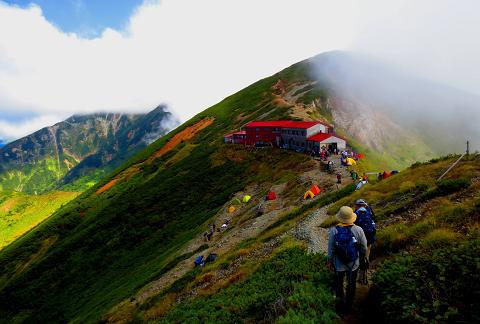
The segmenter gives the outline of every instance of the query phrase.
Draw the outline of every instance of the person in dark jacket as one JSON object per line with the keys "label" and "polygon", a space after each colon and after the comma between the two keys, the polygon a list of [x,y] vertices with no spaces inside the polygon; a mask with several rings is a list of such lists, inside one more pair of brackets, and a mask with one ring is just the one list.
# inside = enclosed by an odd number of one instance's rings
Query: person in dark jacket
{"label": "person in dark jacket", "polygon": [[[367,241],[364,233],[361,227],[354,225],[357,216],[349,206],[343,206],[336,215],[336,219],[340,222],[336,226],[332,227],[329,232],[328,247],[328,253],[329,267],[335,271],[335,287],[337,302],[337,307],[340,312],[347,313],[353,304],[355,294],[357,273],[360,265],[360,260],[364,260],[364,256],[367,251]],[[354,257],[350,258],[351,262],[345,262],[345,256],[342,257],[342,249],[340,240],[346,236],[351,240],[350,244],[354,244]],[[344,282],[346,278],[347,283],[346,292],[344,289]]]}

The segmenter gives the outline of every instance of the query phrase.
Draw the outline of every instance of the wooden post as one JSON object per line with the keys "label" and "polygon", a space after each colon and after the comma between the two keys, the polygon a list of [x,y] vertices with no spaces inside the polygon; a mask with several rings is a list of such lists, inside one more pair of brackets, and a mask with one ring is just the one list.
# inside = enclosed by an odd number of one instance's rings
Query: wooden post
{"label": "wooden post", "polygon": [[467,145],[466,154],[468,157],[469,153],[469,142],[468,139],[466,143]]}
{"label": "wooden post", "polygon": [[437,180],[438,181],[442,179],[452,168],[456,166],[461,159],[467,154],[465,153],[461,155],[458,160],[453,163]]}

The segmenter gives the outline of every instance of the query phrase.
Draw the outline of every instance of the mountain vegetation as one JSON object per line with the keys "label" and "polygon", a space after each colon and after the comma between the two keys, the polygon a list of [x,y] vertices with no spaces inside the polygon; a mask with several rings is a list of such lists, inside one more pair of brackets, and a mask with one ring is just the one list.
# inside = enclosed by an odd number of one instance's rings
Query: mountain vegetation
{"label": "mountain vegetation", "polygon": [[[254,149],[223,143],[223,134],[240,129],[248,121],[260,119],[314,119],[334,123],[356,150],[368,156],[355,168],[360,172],[402,166],[428,156],[425,143],[400,128],[396,134],[398,142],[414,144],[405,155],[408,145],[390,150],[379,137],[367,144],[338,118],[338,108],[327,88],[310,76],[314,58],[294,65],[268,78],[259,81],[204,111],[144,149],[33,229],[0,251],[0,322],[180,322],[239,321],[292,322],[334,322],[339,318],[335,311],[330,276],[323,255],[306,253],[322,246],[322,229],[315,225],[319,235],[312,240],[305,232],[305,221],[320,219],[325,227],[332,224],[332,217],[340,205],[351,205],[359,196],[367,199],[378,215],[379,241],[374,251],[374,281],[365,310],[376,321],[455,321],[475,322],[478,317],[478,259],[475,249],[478,245],[478,230],[480,161],[477,154],[465,158],[441,181],[435,180],[458,157],[450,157],[415,164],[396,175],[356,191],[345,168],[338,169],[344,176],[343,184],[337,185],[334,176],[323,171],[322,164],[306,155],[279,149]],[[219,258],[203,267],[192,267],[195,256],[216,253]],[[302,195],[314,182],[322,187],[323,193],[309,202]],[[216,224],[226,225],[215,232],[211,240],[206,240],[202,234]],[[278,200],[264,201],[268,191],[277,192]],[[240,200],[245,193],[254,197],[247,204]],[[452,253],[461,254],[458,258],[441,257]],[[456,266],[457,276],[446,272]]]}
{"label": "mountain vegetation", "polygon": [[101,178],[135,153],[166,133],[174,123],[170,113],[161,106],[146,115],[138,114],[97,114],[78,116],[73,116],[64,121],[52,126],[44,128],[30,135],[10,143],[0,148],[0,190],[9,191],[14,190],[31,194],[48,192],[54,190],[82,191],[96,183]]}
{"label": "mountain vegetation", "polygon": [[32,195],[16,192],[0,192],[0,249],[1,249],[40,223],[47,218],[62,206],[78,195],[76,192],[56,192],[40,195]]}

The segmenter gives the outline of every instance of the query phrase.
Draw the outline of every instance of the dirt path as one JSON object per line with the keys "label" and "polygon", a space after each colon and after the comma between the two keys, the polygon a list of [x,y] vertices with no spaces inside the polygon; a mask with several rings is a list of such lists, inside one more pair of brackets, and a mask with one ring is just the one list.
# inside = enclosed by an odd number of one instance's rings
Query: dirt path
{"label": "dirt path", "polygon": [[[315,211],[298,224],[297,226],[288,232],[296,238],[307,243],[307,249],[308,253],[322,253],[327,254],[328,250],[328,230],[319,226],[330,216],[326,214],[330,206],[329,204]],[[348,324],[355,323],[369,323],[368,318],[365,312],[367,301],[372,283],[372,278],[375,268],[378,263],[378,259],[372,262],[371,268],[368,272],[368,285],[363,285],[357,282],[356,297],[351,313],[346,316],[342,317],[340,322]]]}
{"label": "dirt path", "polygon": [[[292,208],[282,208],[270,212],[250,220],[239,226],[238,226],[227,232],[211,243],[209,248],[200,253],[207,256],[211,251],[221,255],[228,252],[244,240],[258,236],[262,231],[279,218],[278,217]],[[176,280],[180,278],[193,268],[194,260],[198,255],[194,255],[180,263],[157,280],[146,287],[135,297],[136,301],[142,303],[150,297],[156,295],[162,291]],[[199,246],[204,243],[202,238],[197,238],[196,241]],[[188,250],[193,248],[189,245]]]}
{"label": "dirt path", "polygon": [[[266,188],[258,185],[252,186],[236,194],[225,204],[221,210],[211,221],[218,226],[228,220],[229,224],[226,230],[214,233],[212,240],[208,242],[209,248],[180,262],[172,269],[142,289],[130,299],[123,302],[119,307],[126,310],[134,310],[139,304],[143,304],[151,297],[156,296],[178,279],[182,277],[194,267],[194,259],[200,254],[205,256],[212,252],[224,255],[237,248],[240,243],[250,238],[257,237],[265,229],[276,221],[285,213],[299,205],[283,201],[283,193],[286,188],[286,182]],[[210,280],[201,284],[178,298],[186,298],[197,294],[203,289],[210,289],[213,282],[222,283],[237,271],[243,259],[254,259],[259,261],[265,259],[286,234],[307,242],[309,253],[327,252],[327,240],[328,230],[319,226],[328,218],[327,211],[330,206],[325,206],[314,211],[290,231],[264,244],[246,255],[239,257],[229,269],[218,269],[210,274]],[[352,182],[346,178],[341,185],[336,185],[336,175],[322,172],[318,161],[314,168],[304,173],[299,177],[299,181],[304,185],[308,183],[320,183],[327,193],[336,190]],[[202,234],[189,243],[179,254],[189,253],[196,250],[205,242]],[[235,213],[228,213],[228,209],[234,200],[241,200],[245,194],[251,194],[252,200],[247,204],[236,205]],[[260,194],[266,189],[276,192],[278,198],[274,201],[265,201]],[[111,322],[123,322],[125,318],[113,315],[120,309],[115,307],[110,313],[111,317],[107,315],[105,319]],[[346,172],[345,168],[339,168],[342,173]],[[298,201],[304,203],[303,199]]]}
{"label": "dirt path", "polygon": [[307,251],[310,253],[327,253],[328,245],[328,230],[320,227],[320,226],[328,217],[327,212],[330,205],[328,205],[318,209],[308,216],[289,232],[296,238],[303,241],[307,243]]}

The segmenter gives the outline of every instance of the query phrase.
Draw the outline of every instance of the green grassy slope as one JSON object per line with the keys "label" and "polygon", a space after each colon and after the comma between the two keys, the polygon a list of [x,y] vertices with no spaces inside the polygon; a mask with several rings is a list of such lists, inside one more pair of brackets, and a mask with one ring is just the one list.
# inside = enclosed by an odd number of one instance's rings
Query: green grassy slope
{"label": "green grassy slope", "polygon": [[71,192],[58,192],[41,195],[29,195],[21,193],[15,193],[0,192],[0,250],[13,241],[40,223],[51,215],[58,209],[65,204],[76,197],[79,193]]}
{"label": "green grassy slope", "polygon": [[[372,186],[368,186],[333,205],[329,211],[333,214],[341,205],[349,204],[361,197],[367,199],[375,209],[379,224],[378,241],[373,254],[385,263],[381,261],[374,277],[374,285],[371,296],[371,307],[365,312],[377,314],[378,320],[390,323],[421,322],[456,322],[475,323],[480,318],[478,293],[480,292],[478,264],[478,249],[480,242],[480,155],[464,158],[442,181],[435,181],[458,157],[448,157],[421,164],[416,164],[399,174]],[[328,226],[335,223],[332,218],[324,224]]]}
{"label": "green grassy slope", "polygon": [[[476,323],[479,317],[478,291],[480,291],[478,265],[480,206],[480,156],[473,156],[464,160],[441,181],[435,179],[458,157],[449,157],[412,167],[393,177],[338,199],[329,209],[333,215],[341,205],[352,205],[357,198],[365,197],[377,212],[378,240],[371,257],[374,271],[374,285],[367,300],[363,302],[363,313],[354,314],[370,322],[387,323],[424,322],[457,322]],[[252,246],[260,246],[272,235],[262,235],[254,240],[242,245],[231,255],[223,256],[217,264],[193,271],[177,281],[159,297],[138,308],[134,318],[142,321],[173,322],[177,319],[196,322],[201,322],[219,318],[226,321],[259,320],[259,316],[267,316],[267,321],[291,322],[296,321],[330,322],[333,318],[321,317],[332,313],[331,289],[327,286],[333,282],[327,276],[316,282],[310,271],[315,271],[321,277],[325,272],[325,263],[309,264],[308,257],[303,249],[295,252],[289,248],[295,242],[288,242],[286,250],[295,255],[290,257],[291,266],[282,264],[283,251],[265,263],[266,269],[275,263],[278,275],[271,278],[265,275],[265,268],[259,266],[255,257],[229,276],[227,283],[219,282],[220,288],[212,281],[214,270],[220,271],[233,267],[245,255],[251,254]],[[309,213],[303,213],[313,207],[308,205],[288,215],[288,222],[298,222]],[[277,221],[268,231],[278,235],[287,231],[291,227]],[[199,294],[188,294],[196,287],[202,287]],[[290,280],[293,287],[286,288],[282,280]],[[296,275],[292,273],[291,267],[300,270]],[[324,226],[336,223],[328,219]],[[300,285],[310,289],[299,289]],[[320,199],[316,205],[323,205]]]}
{"label": "green grassy slope", "polygon": [[[264,79],[229,97],[198,115],[160,140],[154,143],[120,167],[111,175],[84,193],[37,228],[10,245],[0,253],[0,321],[83,322],[96,322],[109,310],[167,271],[173,263],[189,257],[178,253],[188,242],[206,229],[209,219],[230,199],[231,195],[252,184],[281,182],[304,169],[311,161],[306,156],[287,151],[275,150],[250,151],[224,145],[222,135],[239,128],[247,122],[265,116],[269,119],[289,118],[289,106],[275,104],[272,86],[280,79],[292,83],[305,80],[309,69],[308,62],[295,65],[269,78]],[[292,226],[292,222],[315,206],[307,206],[287,215],[277,226],[262,234],[265,239]],[[190,138],[184,137],[195,125],[213,119],[213,123]],[[170,145],[178,139],[179,145]],[[372,158],[369,163],[377,163]]]}
{"label": "green grassy slope", "polygon": [[[9,246],[0,256],[0,297],[1,301],[0,312],[5,319],[40,319],[44,321],[72,320],[81,321],[98,319],[104,312],[162,273],[162,269],[183,245],[204,229],[203,225],[232,194],[244,188],[247,184],[278,179],[291,170],[309,161],[304,156],[288,152],[261,152],[236,156],[235,150],[218,154],[224,132],[240,127],[245,122],[236,118],[242,114],[251,120],[275,108],[268,93],[273,83],[277,80],[277,76],[258,82],[199,115],[161,140],[153,144],[119,170],[133,166],[141,170],[100,195],[94,193],[103,183],[98,184],[71,203],[33,232],[26,235]],[[190,141],[196,145],[187,157],[166,168],[162,164],[181,150],[182,144],[151,163],[137,164],[149,157],[177,133],[206,117],[212,117],[216,120]],[[292,78],[302,70],[300,65],[283,73],[282,78]],[[282,107],[270,116],[274,118],[286,113]],[[55,240],[53,246],[43,249],[50,240]]]}

